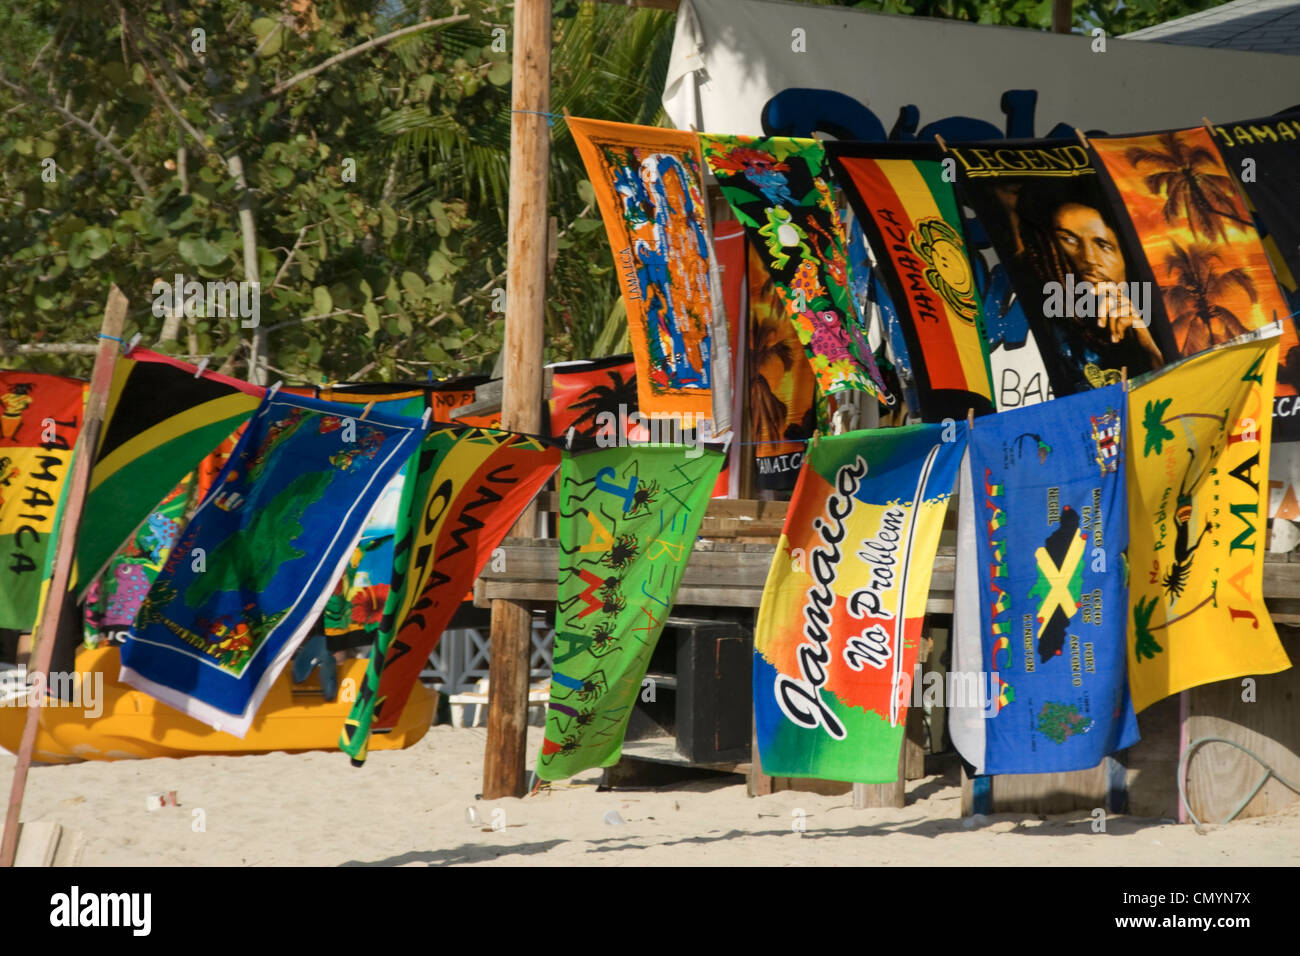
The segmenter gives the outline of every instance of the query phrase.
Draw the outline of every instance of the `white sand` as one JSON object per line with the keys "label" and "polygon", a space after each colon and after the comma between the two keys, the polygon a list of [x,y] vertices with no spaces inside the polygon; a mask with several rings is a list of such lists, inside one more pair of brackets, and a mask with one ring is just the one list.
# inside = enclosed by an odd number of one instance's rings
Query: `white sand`
{"label": "white sand", "polygon": [[[1300,863],[1300,804],[1279,815],[1205,828],[1111,815],[1105,833],[1092,833],[1090,816],[1082,812],[1045,818],[1000,813],[982,827],[969,828],[959,816],[960,794],[952,778],[930,777],[908,784],[908,805],[902,809],[853,811],[849,798],[789,792],[751,800],[741,776],[645,791],[597,793],[598,770],[529,798],[478,801],[486,730],[437,727],[409,751],[375,753],[357,770],[339,753],[162,759],[34,767],[29,779],[22,819],[53,821],[86,834],[86,865],[359,865],[393,864],[620,865],[967,865],[1279,865]],[[147,794],[175,789],[180,807],[146,810]],[[7,786],[15,758],[0,751],[0,782]],[[795,808],[805,811],[806,833],[792,829]],[[494,810],[504,811],[505,829],[491,830]],[[611,826],[602,819],[612,809],[627,823]],[[530,728],[531,753],[540,745],[541,729]],[[481,824],[466,822],[468,807],[476,808]],[[197,809],[206,829],[195,832]]]}

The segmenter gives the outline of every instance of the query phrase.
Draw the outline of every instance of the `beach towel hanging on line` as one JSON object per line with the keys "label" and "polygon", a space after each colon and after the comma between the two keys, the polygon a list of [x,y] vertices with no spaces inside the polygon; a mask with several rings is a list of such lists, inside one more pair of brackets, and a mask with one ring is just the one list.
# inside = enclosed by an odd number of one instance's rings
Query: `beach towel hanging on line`
{"label": "beach towel hanging on line", "polygon": [[967,250],[960,209],[950,180],[942,174],[938,145],[921,144],[829,143],[826,147],[830,161],[875,254],[904,333],[923,418],[927,421],[964,417],[969,408],[981,415],[993,409],[993,392],[980,294]]}
{"label": "beach towel hanging on line", "polygon": [[1277,363],[1277,336],[1217,349],[1177,364],[1130,389],[1127,480],[1130,497],[1130,564],[1129,671],[1134,707],[1137,712],[1174,693],[1209,682],[1282,671],[1290,665],[1262,595],[1271,423],[1270,409]]}
{"label": "beach towel hanging on line", "polygon": [[196,367],[167,356],[137,348],[116,361],[105,419],[98,444],[77,545],[75,583],[80,596],[101,573],[114,553],[128,541],[158,503],[192,470],[253,414],[266,389],[204,370],[196,378]]}
{"label": "beach towel hanging on line", "polygon": [[738,220],[745,225],[751,244],[759,250],[815,373],[819,394],[827,396],[846,391],[863,391],[884,402],[891,401],[855,314],[848,282],[845,230],[826,175],[826,158],[822,145],[815,140],[774,137],[760,138],[699,134],[704,156]]}
{"label": "beach towel hanging on line", "polygon": [[122,681],[204,722],[242,738],[266,693],[318,617],[361,534],[365,521],[383,490],[414,450],[424,429],[422,420],[372,413],[364,419],[353,418],[356,407],[269,393],[263,400],[208,498],[199,506],[146,597],[122,652]]}
{"label": "beach towel hanging on line", "polygon": [[640,411],[648,413],[710,417],[713,413],[715,292],[711,279],[716,273],[702,187],[702,165],[697,137],[693,133],[570,117],[567,122],[586,167],[606,227],[626,305],[630,338],[636,360]]}
{"label": "beach towel hanging on line", "polygon": [[0,628],[29,630],[35,625],[44,569],[55,542],[57,506],[67,477],[82,421],[85,383],[74,379],[36,373],[0,371]]}
{"label": "beach towel hanging on line", "polygon": [[561,469],[560,562],[553,675],[543,743],[535,772],[541,780],[562,780],[589,768],[610,766],[620,759],[624,735],[652,654],[673,605],[724,456],[719,450],[676,445],[644,445],[565,455]]}
{"label": "beach towel hanging on line", "polygon": [[753,689],[757,738],[764,775],[806,777],[873,784],[895,782],[934,561],[944,516],[966,440],[965,421],[855,432],[821,439],[808,449],[763,593],[755,635]]}
{"label": "beach towel hanging on line", "polygon": [[395,534],[392,584],[362,687],[341,732],[340,747],[358,766],[364,761],[371,732],[395,728],[411,691],[443,632],[506,534],[559,465],[560,449],[535,437],[491,429],[436,425],[423,439],[402,491]]}
{"label": "beach towel hanging on line", "polygon": [[1124,478],[1124,387],[1118,384],[980,419],[971,431],[960,499],[958,573],[954,620],[953,665],[949,673],[949,721],[954,745],[979,774],[1040,773],[1082,770],[1096,766],[1106,755],[1134,744],[1139,736],[1125,672],[1128,518]]}

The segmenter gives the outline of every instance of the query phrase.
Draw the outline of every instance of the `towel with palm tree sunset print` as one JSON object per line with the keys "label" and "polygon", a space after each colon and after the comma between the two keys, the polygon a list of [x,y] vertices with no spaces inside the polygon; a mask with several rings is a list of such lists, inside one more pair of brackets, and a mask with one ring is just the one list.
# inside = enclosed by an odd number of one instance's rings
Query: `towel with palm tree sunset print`
{"label": "towel with palm tree sunset print", "polygon": [[[1129,222],[1143,249],[1152,280],[1161,293],[1164,316],[1155,309],[1153,332],[1167,331],[1165,341],[1174,347],[1167,360],[1193,355],[1290,315],[1274,276],[1256,226],[1207,129],[1198,127],[1135,137],[1093,139],[1091,144],[1118,195],[1117,214]],[[1291,343],[1282,341],[1283,355],[1296,336],[1287,322]]]}

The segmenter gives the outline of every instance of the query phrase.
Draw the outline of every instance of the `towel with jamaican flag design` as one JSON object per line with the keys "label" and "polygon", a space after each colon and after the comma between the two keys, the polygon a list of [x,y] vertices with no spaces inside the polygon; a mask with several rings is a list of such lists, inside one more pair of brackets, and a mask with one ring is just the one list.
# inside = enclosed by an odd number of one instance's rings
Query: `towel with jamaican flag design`
{"label": "towel with jamaican flag design", "polygon": [[933,566],[944,517],[966,441],[965,421],[856,432],[818,440],[807,452],[765,586],[755,634],[753,693],[757,738],[763,774],[868,783],[895,782]]}
{"label": "towel with jamaican flag design", "polygon": [[420,420],[372,412],[363,420],[354,418],[355,407],[302,397],[266,395],[210,493],[191,518],[146,597],[122,651],[122,681],[218,729],[244,737],[265,694],[317,618],[346,562],[380,493],[414,451],[425,426]]}
{"label": "towel with jamaican flag design", "polygon": [[1108,754],[1132,745],[1139,738],[1125,668],[1128,594],[1123,556],[1129,541],[1124,463],[1125,393],[1121,383],[980,419],[969,435],[969,498],[964,474],[959,540],[974,541],[970,594],[957,594],[956,607],[978,612],[958,616],[955,640],[954,659],[952,677],[961,681],[964,700],[950,699],[949,707],[980,712],[971,719],[952,718],[953,743],[979,774],[1066,772],[1094,767]]}
{"label": "towel with jamaican flag design", "polygon": [[116,362],[104,423],[97,449],[77,544],[76,584],[83,594],[169,491],[254,412],[266,389],[207,371],[196,377],[196,367],[144,349],[134,349]]}
{"label": "towel with jamaican flag design", "polygon": [[342,731],[339,746],[359,766],[365,759],[370,733],[394,728],[417,678],[449,622],[498,545],[559,464],[560,451],[535,437],[490,429],[435,425],[421,442],[415,463],[405,482],[398,510],[393,579],[364,682]]}
{"label": "towel with jamaican flag design", "polygon": [[776,137],[757,138],[700,134],[704,157],[739,221],[744,224],[751,244],[759,251],[814,370],[819,393],[824,397],[847,390],[865,391],[883,401],[891,401],[869,347],[860,333],[849,288],[844,229],[825,171],[826,159],[822,145],[817,140]]}
{"label": "towel with jamaican flag design", "polygon": [[37,373],[0,371],[0,628],[28,630],[35,624],[46,558],[53,547],[57,509],[82,423],[85,384],[78,380]]}
{"label": "towel with jamaican flag design", "polygon": [[944,177],[939,148],[923,144],[827,143],[827,153],[858,220],[862,223],[902,324],[921,406],[918,410],[926,421],[965,416],[969,408],[981,414],[993,410],[993,391],[980,294],[968,254],[953,184]]}
{"label": "towel with jamaican flag design", "polygon": [[552,682],[543,743],[536,768],[540,780],[561,780],[590,768],[610,766],[620,759],[624,734],[652,654],[672,606],[724,457],[719,450],[679,445],[648,445],[605,449],[563,457],[560,484],[560,563]]}

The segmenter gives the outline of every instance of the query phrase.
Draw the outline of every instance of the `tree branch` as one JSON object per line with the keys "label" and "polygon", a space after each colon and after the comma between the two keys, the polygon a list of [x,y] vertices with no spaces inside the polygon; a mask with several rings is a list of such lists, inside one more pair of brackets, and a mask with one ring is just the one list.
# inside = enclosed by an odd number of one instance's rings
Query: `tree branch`
{"label": "tree branch", "polygon": [[19,354],[44,354],[55,355],[78,354],[95,354],[100,347],[96,344],[64,343],[43,343],[21,344],[8,340],[0,339],[0,357],[6,357]]}
{"label": "tree branch", "polygon": [[[138,41],[132,36],[132,41],[136,48],[139,63],[152,87],[161,99],[163,104],[174,117],[185,132],[189,134],[199,148],[200,152],[206,154],[209,150],[203,135],[199,133],[177,107],[163,88],[146,62]],[[119,2],[117,4],[121,17],[124,54],[125,59],[125,46],[128,30],[125,10]]]}
{"label": "tree branch", "polygon": [[297,84],[318,74],[332,66],[401,37],[432,28],[468,21],[470,17],[468,13],[429,21],[403,28],[365,42],[333,56],[316,66],[303,71],[276,85],[260,99],[264,100],[278,96]]}
{"label": "tree branch", "polygon": [[0,82],[18,95],[26,99],[33,104],[56,112],[87,132],[97,141],[122,165],[127,169],[146,199],[153,199],[152,192],[139,169],[116,147],[109,141],[107,137],[88,122],[56,102],[42,98],[25,87],[14,83],[0,75]]}
{"label": "tree branch", "polygon": [[285,260],[277,272],[272,284],[267,291],[271,292],[278,287],[281,280],[289,267],[307,232],[312,226],[310,225],[301,228],[293,246],[288,252]]}
{"label": "tree branch", "polygon": [[323,320],[343,315],[361,316],[362,314],[354,310],[342,309],[330,313],[319,315],[313,315],[286,321],[266,328],[267,333],[272,332],[285,327],[297,325],[304,323]]}

